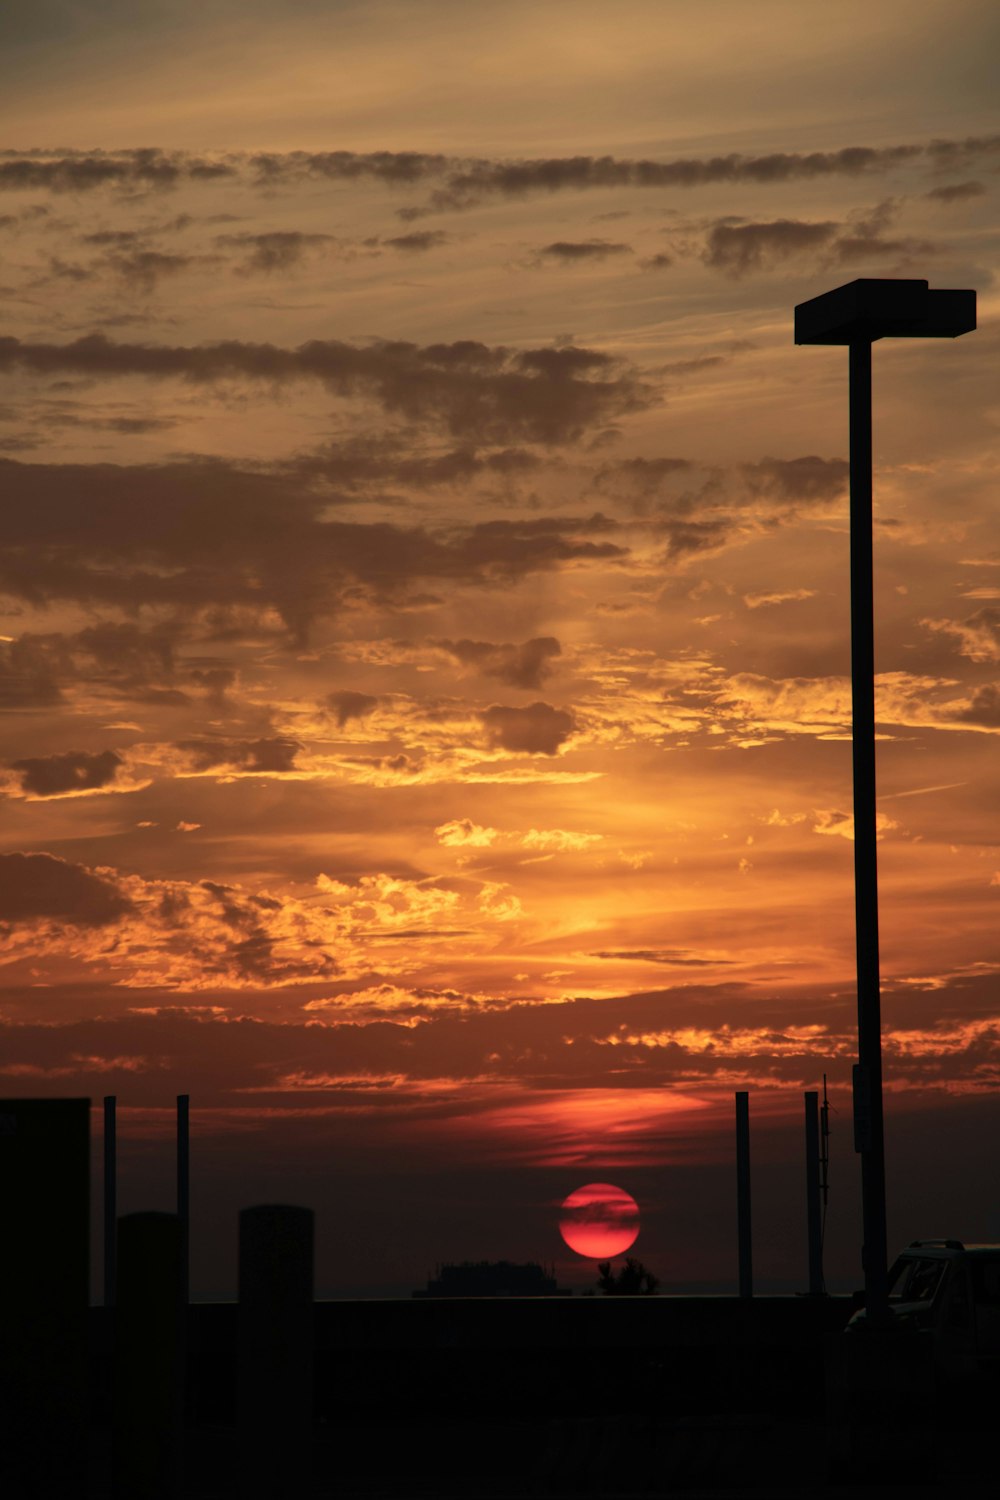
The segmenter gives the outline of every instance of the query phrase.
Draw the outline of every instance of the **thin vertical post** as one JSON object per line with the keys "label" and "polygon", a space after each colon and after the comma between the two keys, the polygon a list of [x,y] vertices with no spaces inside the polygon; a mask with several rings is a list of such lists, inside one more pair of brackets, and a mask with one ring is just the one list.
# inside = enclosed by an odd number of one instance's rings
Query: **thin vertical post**
{"label": "thin vertical post", "polygon": [[736,1092],[737,1202],[739,1277],[739,1296],[748,1299],[753,1295],[752,1272],[749,1112],[749,1099],[748,1092]]}
{"label": "thin vertical post", "polygon": [[821,1179],[820,1184],[824,1216],[828,1207],[829,1185],[829,1144],[830,1128],[829,1119],[830,1109],[827,1090],[827,1075],[823,1073],[823,1100],[820,1110],[820,1159]]}
{"label": "thin vertical post", "polygon": [[180,1093],[177,1097],[176,1145],[177,1149],[177,1216],[180,1233],[180,1267],[178,1283],[179,1299],[183,1305],[189,1301],[189,1284],[190,1166],[189,1143],[189,1095]]}
{"label": "thin vertical post", "polygon": [[858,1062],[854,1075],[855,1146],[862,1158],[863,1260],[867,1317],[874,1322],[887,1317],[887,1252],[881,1037],[876,830],[872,476],[871,339],[855,337],[849,345],[851,629],[852,671],[852,723],[858,1032]]}
{"label": "thin vertical post", "polygon": [[103,1098],[103,1298],[105,1307],[113,1307],[115,1303],[117,1244],[117,1174],[116,1123],[116,1096],[110,1095]]}
{"label": "thin vertical post", "polygon": [[808,1091],[804,1093],[805,1111],[806,1193],[807,1203],[808,1281],[809,1296],[821,1296],[824,1292],[823,1260],[820,1192],[820,1141],[818,1092]]}

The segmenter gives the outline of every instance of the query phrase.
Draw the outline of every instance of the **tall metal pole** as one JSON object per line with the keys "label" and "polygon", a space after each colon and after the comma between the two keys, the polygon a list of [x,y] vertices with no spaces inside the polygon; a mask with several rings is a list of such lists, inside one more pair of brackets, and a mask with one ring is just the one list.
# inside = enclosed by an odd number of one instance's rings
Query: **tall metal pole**
{"label": "tall metal pole", "polygon": [[736,1093],[737,1197],[739,1281],[739,1295],[743,1298],[752,1298],[752,1257],[749,1123],[748,1092],[741,1091]]}
{"label": "tall metal pole", "polygon": [[177,1095],[176,1143],[177,1147],[177,1215],[180,1237],[180,1261],[178,1287],[181,1304],[187,1304],[189,1294],[189,1094]]}
{"label": "tall metal pole", "polygon": [[103,1135],[103,1249],[104,1307],[112,1307],[115,1303],[116,1264],[117,1260],[116,1105],[116,1096],[104,1096]]}
{"label": "tall metal pole", "polygon": [[881,338],[956,338],[977,328],[976,295],[973,289],[930,288],[926,280],[860,278],[795,306],[795,343],[849,346],[850,462],[850,514],[856,937],[857,956],[858,1060],[854,1070],[854,1112],[855,1148],[862,1157],[863,1260],[868,1326],[888,1319],[885,1176],[878,931],[873,615],[872,512],[871,344]]}
{"label": "tall metal pole", "polygon": [[854,1074],[855,1145],[862,1158],[863,1256],[867,1318],[874,1322],[887,1317],[887,1247],[881,1041],[876,824],[872,503],[871,339],[857,336],[849,344],[850,474],[850,532],[855,890],[859,1059]]}
{"label": "tall metal pole", "polygon": [[821,1296],[824,1292],[821,1207],[820,1202],[820,1138],[818,1092],[808,1091],[804,1095],[805,1109],[806,1194],[807,1200],[808,1282],[809,1296]]}

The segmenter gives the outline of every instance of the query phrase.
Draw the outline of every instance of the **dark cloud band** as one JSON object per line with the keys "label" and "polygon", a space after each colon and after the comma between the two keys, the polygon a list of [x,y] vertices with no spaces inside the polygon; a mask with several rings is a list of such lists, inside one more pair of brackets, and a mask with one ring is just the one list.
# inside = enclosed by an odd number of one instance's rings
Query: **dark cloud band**
{"label": "dark cloud band", "polygon": [[439,210],[467,208],[487,197],[517,198],[533,193],[620,188],[688,189],[717,183],[758,184],[880,173],[917,161],[934,168],[958,168],[1000,150],[1000,134],[882,146],[851,146],[829,151],[740,154],[662,161],[585,155],[500,161],[455,158],[438,153],[378,151],[364,154],[350,151],[229,154],[213,158],[154,148],[116,152],[10,152],[0,155],[0,190],[44,190],[75,193],[104,188],[170,190],[185,182],[245,179],[267,190],[305,180],[346,181],[371,180],[396,189],[438,182],[428,206]]}
{"label": "dark cloud band", "polygon": [[95,333],[64,345],[0,338],[0,369],[18,369],[41,375],[69,372],[107,379],[124,377],[175,378],[206,384],[239,377],[281,384],[296,380],[315,380],[341,396],[371,396],[392,416],[444,426],[455,437],[484,444],[522,440],[552,445],[575,440],[592,426],[651,405],[655,393],[632,369],[602,352],[579,347],[515,349],[467,340],[423,346],[395,339],[360,346],[336,340],[313,340],[293,348],[231,340],[197,346],[160,346],[115,342]]}

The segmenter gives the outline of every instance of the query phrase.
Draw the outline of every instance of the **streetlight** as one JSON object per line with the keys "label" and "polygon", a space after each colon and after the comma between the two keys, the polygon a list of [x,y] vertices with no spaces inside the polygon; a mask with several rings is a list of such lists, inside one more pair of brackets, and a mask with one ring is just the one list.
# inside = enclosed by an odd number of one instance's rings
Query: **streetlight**
{"label": "streetlight", "polygon": [[926,280],[892,279],[859,279],[795,306],[795,343],[848,345],[849,353],[851,641],[855,891],[858,1023],[858,1061],[854,1069],[854,1145],[862,1160],[863,1261],[867,1319],[876,1324],[888,1316],[887,1251],[878,936],[873,618],[871,344],[882,337],[956,337],[976,328],[976,294],[974,290],[930,290]]}

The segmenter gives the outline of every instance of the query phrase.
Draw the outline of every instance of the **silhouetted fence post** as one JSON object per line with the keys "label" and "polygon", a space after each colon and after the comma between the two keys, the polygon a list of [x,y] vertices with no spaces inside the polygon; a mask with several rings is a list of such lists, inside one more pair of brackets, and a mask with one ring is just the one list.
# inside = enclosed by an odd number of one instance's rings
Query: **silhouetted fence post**
{"label": "silhouetted fence post", "polygon": [[117,1213],[116,1096],[104,1096],[103,1105],[103,1299],[105,1308],[113,1307],[115,1302]]}
{"label": "silhouetted fence post", "polygon": [[89,1270],[90,1099],[16,1099],[0,1100],[0,1493],[5,1497],[57,1496],[72,1500],[86,1493],[87,1329]]}
{"label": "silhouetted fence post", "polygon": [[177,1215],[180,1231],[180,1275],[178,1293],[180,1302],[186,1306],[189,1299],[190,1208],[189,1098],[188,1094],[179,1094],[176,1099]]}
{"label": "silhouetted fence post", "polygon": [[314,1395],[314,1338],[313,1263],[314,1217],[312,1209],[286,1205],[263,1205],[243,1209],[239,1216],[239,1302],[238,1377],[239,1445],[243,1463],[241,1493],[276,1500],[299,1500],[310,1481]]}
{"label": "silhouetted fence post", "polygon": [[824,1289],[820,1171],[820,1141],[818,1092],[808,1091],[804,1093],[805,1111],[806,1193],[807,1203],[808,1281],[808,1289],[811,1296],[823,1295]]}
{"label": "silhouetted fence post", "polygon": [[739,1296],[749,1298],[753,1295],[752,1276],[750,1153],[748,1092],[737,1092],[735,1096],[736,1105],[737,1203],[739,1274]]}
{"label": "silhouetted fence post", "polygon": [[172,1500],[180,1494],[181,1444],[183,1400],[183,1340],[180,1302],[181,1230],[176,1214],[145,1212],[123,1216],[118,1223],[118,1271],[116,1291],[113,1445],[113,1494],[116,1500]]}

